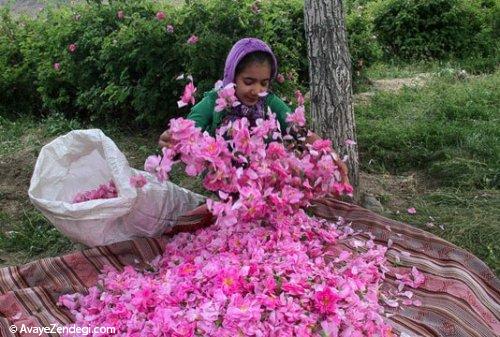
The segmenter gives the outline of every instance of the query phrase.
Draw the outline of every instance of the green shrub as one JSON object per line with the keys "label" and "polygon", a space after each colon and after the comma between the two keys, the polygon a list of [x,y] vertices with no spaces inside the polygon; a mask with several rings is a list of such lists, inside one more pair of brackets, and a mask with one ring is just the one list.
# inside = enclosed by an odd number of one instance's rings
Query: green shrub
{"label": "green shrub", "polygon": [[366,80],[365,76],[365,68],[382,58],[383,53],[380,45],[376,37],[373,32],[373,22],[369,12],[367,11],[366,7],[360,5],[349,10],[346,19],[346,25],[348,33],[349,52],[350,52],[352,65],[353,77],[355,85]]}
{"label": "green shrub", "polygon": [[347,12],[348,12],[359,7],[360,6],[365,6],[378,1],[380,0],[347,0],[346,2],[345,0],[345,5]]}
{"label": "green shrub", "polygon": [[[17,58],[24,71],[19,71],[2,82],[6,93],[20,87],[20,82],[33,86],[32,91],[42,100],[28,104],[25,112],[44,115],[60,112],[69,118],[96,121],[131,122],[136,125],[162,125],[169,117],[187,112],[187,108],[180,111],[176,108],[176,102],[182,93],[185,82],[175,80],[180,73],[194,75],[200,99],[203,92],[212,88],[216,80],[222,77],[225,57],[233,43],[245,36],[259,36],[271,44],[280,62],[280,71],[285,71],[294,77],[283,85],[276,84],[275,89],[282,95],[298,85],[299,76],[308,73],[302,22],[302,5],[298,0],[290,4],[283,0],[261,5],[261,14],[252,13],[252,1],[213,0],[196,2],[176,7],[164,3],[156,4],[146,1],[114,1],[109,4],[79,5],[75,7],[47,8],[34,20],[28,20],[23,38],[15,41],[20,47],[16,50],[9,49],[12,42],[4,37],[0,42],[0,48],[9,50],[10,55],[0,60],[0,67],[10,70],[12,60]],[[1,25],[15,30],[15,23],[5,10],[5,19]],[[199,43],[190,46],[186,41],[193,33],[199,37]],[[161,21],[154,16],[160,9],[166,13],[166,19]],[[174,33],[167,33],[166,24],[174,25]],[[67,50],[70,43],[78,46],[74,52]],[[276,34],[287,32],[288,37],[282,40]],[[117,11],[123,11],[125,15],[122,20],[117,17]],[[57,63],[60,69],[53,67]],[[10,74],[4,70],[4,76]],[[280,26],[278,32],[275,24]]]}
{"label": "green shrub", "polygon": [[[113,2],[108,5],[80,6],[75,8],[76,15],[69,9],[47,10],[45,16],[33,22],[32,39],[28,41],[25,52],[34,64],[39,59],[37,69],[38,89],[42,97],[44,109],[50,112],[60,112],[71,118],[76,117],[87,120],[146,123],[152,124],[166,118],[166,107],[170,106],[176,101],[172,94],[176,84],[172,78],[181,68],[174,53],[176,41],[171,35],[166,33],[166,23],[168,19],[161,21],[155,19],[156,9],[149,2]],[[72,54],[68,49],[69,44],[75,44],[78,48]],[[123,19],[117,19],[117,11],[122,11],[126,14]],[[60,63],[61,69],[55,70],[53,64]]]}
{"label": "green shrub", "polygon": [[305,39],[304,22],[304,12],[303,1],[297,0],[275,0],[262,3],[262,30],[256,33],[270,43],[280,63],[280,72],[287,75],[287,78],[290,78],[292,83],[299,83],[308,85],[309,81],[309,63],[307,57],[307,43]]}
{"label": "green shrub", "polygon": [[[294,89],[307,87],[309,70],[303,22],[303,2],[280,0],[257,2],[250,0],[203,0],[174,6],[170,2],[130,1],[121,0],[102,4],[100,0],[95,3],[44,9],[35,19],[23,19],[21,29],[5,10],[1,26],[4,31],[12,30],[11,34],[3,34],[0,40],[0,68],[2,72],[2,110],[14,111],[13,106],[23,114],[30,113],[39,117],[59,113],[70,119],[77,118],[83,121],[112,122],[137,126],[163,125],[169,117],[185,114],[189,108],[177,109],[176,102],[182,93],[185,82],[175,80],[180,73],[193,74],[200,99],[203,92],[212,88],[216,80],[221,78],[226,55],[234,42],[243,37],[252,36],[260,37],[271,45],[279,61],[280,71],[288,79],[282,84],[274,83],[274,90],[281,96],[291,97]],[[370,24],[362,19],[352,19],[353,53],[353,64],[368,63],[372,57],[373,46],[365,41],[369,37]],[[200,38],[196,45],[187,45],[187,40],[193,33]],[[160,10],[165,11],[166,19],[159,22],[154,15]],[[174,25],[174,33],[167,33],[166,24]],[[77,46],[74,52],[67,50],[70,43]],[[118,10],[125,14],[122,19],[117,17]],[[357,58],[363,58],[363,62],[357,62]],[[255,12],[255,4],[260,10]]]}
{"label": "green shrub", "polygon": [[222,78],[226,56],[234,42],[244,37],[254,35],[250,28],[256,28],[261,23],[253,14],[250,9],[250,1],[242,1],[221,0],[217,1],[196,1],[184,6],[179,13],[179,30],[177,34],[182,35],[182,40],[186,42],[192,33],[199,37],[199,42],[189,48],[181,48],[179,57],[185,64],[184,68],[187,73],[192,74],[197,82],[198,89],[201,93],[211,89],[216,81]]}
{"label": "green shrub", "polygon": [[[180,85],[172,79],[182,71],[182,65],[179,61],[177,53],[179,41],[175,35],[167,33],[165,24],[172,23],[175,14],[173,8],[162,9],[167,13],[167,19],[163,21],[155,20],[156,10],[149,4],[136,3],[132,6],[124,6],[119,3],[114,8],[108,7],[108,17],[112,23],[117,24],[116,28],[108,32],[101,41],[96,41],[95,48],[100,48],[97,61],[100,82],[93,84],[90,80],[84,91],[79,95],[78,104],[82,106],[88,111],[92,113],[94,119],[133,121],[137,124],[147,124],[152,125],[164,122],[174,109],[168,107],[174,106],[178,98],[177,91]],[[118,10],[122,10],[126,13],[123,21],[116,20],[116,14]],[[89,34],[88,39],[90,46],[94,44],[95,34]],[[88,62],[93,63],[90,52]],[[101,9],[95,16],[103,15]]]}
{"label": "green shrub", "polygon": [[373,6],[374,18],[374,29],[380,41],[387,50],[387,54],[407,59],[436,58],[455,57],[462,58],[470,56],[493,57],[498,53],[498,40],[494,30],[498,30],[498,3],[491,1],[445,0],[381,0]]}
{"label": "green shrub", "polygon": [[[198,85],[202,92],[212,88],[215,81],[221,78],[223,74],[225,59],[232,45],[241,38],[252,36],[258,37],[267,42],[273,50],[279,63],[279,72],[285,76],[286,80],[283,84],[275,83],[273,88],[279,95],[290,97],[297,87],[304,87],[308,82],[309,72],[307,54],[307,46],[304,33],[303,2],[298,0],[277,0],[262,2],[256,2],[252,0],[213,0],[195,2],[185,7],[181,12],[181,20],[180,24],[185,32],[185,39],[189,38],[189,32],[196,31],[201,40],[191,49],[184,49],[181,57],[187,61],[185,68],[199,79]],[[252,10],[253,4],[258,4],[258,13]]]}
{"label": "green shrub", "polygon": [[35,78],[35,73],[26,61],[21,49],[22,44],[26,38],[26,24],[23,18],[18,21],[14,21],[11,16],[8,8],[0,8],[0,112],[0,116],[6,116],[13,117],[27,114],[32,112],[32,108],[40,105],[40,98],[36,90]]}

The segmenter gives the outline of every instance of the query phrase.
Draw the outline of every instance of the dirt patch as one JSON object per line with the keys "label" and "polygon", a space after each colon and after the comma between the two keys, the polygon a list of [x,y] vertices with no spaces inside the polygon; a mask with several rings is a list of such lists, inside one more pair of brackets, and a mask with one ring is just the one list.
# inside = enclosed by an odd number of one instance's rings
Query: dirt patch
{"label": "dirt patch", "polygon": [[412,200],[415,196],[423,194],[431,188],[427,182],[428,177],[422,172],[413,172],[403,175],[377,174],[373,174],[361,172],[360,177],[359,195],[370,194],[380,201],[384,207],[389,211],[395,211],[404,209]]}
{"label": "dirt patch", "polygon": [[[5,156],[0,159],[0,170],[2,174],[0,177],[0,184],[3,192],[4,188],[11,189],[16,196],[22,194],[26,196],[26,194],[36,160],[36,156],[31,149],[24,149],[13,155]],[[23,191],[25,187],[27,190]]]}
{"label": "dirt patch", "polygon": [[410,78],[404,78],[382,79],[373,81],[374,90],[379,91],[398,91],[405,87],[420,87],[426,84],[433,75],[432,73],[422,73]]}
{"label": "dirt patch", "polygon": [[13,266],[23,264],[29,262],[29,261],[22,253],[16,252],[11,252],[7,253],[0,250],[0,268],[9,266]]}
{"label": "dirt patch", "polygon": [[383,79],[375,80],[371,81],[372,85],[372,90],[370,91],[355,94],[353,99],[355,105],[361,105],[368,104],[377,91],[382,91],[395,92],[400,90],[406,87],[421,87],[425,85],[430,79],[434,75],[431,73],[420,73],[413,77],[409,78],[401,78]]}
{"label": "dirt patch", "polygon": [[369,104],[372,98],[375,94],[375,92],[371,91],[369,92],[365,92],[359,93],[354,95],[353,102],[354,100],[354,105],[364,105]]}
{"label": "dirt patch", "polygon": [[0,156],[0,172],[3,172],[0,176],[0,196],[2,201],[0,204],[0,212],[5,213],[13,219],[19,219],[23,211],[30,203],[28,196],[28,190],[36,159],[41,147],[41,142],[45,143],[51,140],[44,140],[39,130],[35,130],[20,138],[18,144],[19,150],[6,155]]}

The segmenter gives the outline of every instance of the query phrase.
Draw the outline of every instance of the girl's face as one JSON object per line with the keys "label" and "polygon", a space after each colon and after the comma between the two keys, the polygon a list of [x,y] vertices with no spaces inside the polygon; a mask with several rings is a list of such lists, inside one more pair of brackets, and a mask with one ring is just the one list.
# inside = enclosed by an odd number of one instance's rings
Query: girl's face
{"label": "girl's face", "polygon": [[258,94],[268,91],[271,78],[271,66],[266,62],[261,63],[257,62],[254,62],[247,65],[235,78],[236,90],[236,96],[240,102],[248,106],[252,106],[256,104],[259,98]]}

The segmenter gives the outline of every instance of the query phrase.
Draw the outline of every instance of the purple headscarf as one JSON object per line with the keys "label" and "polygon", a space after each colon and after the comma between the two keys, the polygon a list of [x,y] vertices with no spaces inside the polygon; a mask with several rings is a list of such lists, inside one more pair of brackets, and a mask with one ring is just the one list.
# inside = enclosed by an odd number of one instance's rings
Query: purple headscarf
{"label": "purple headscarf", "polygon": [[276,78],[277,68],[277,62],[275,56],[270,47],[266,43],[259,39],[255,38],[243,38],[234,44],[227,57],[225,65],[224,73],[223,86],[235,81],[235,71],[238,64],[244,57],[250,53],[257,51],[268,52],[271,56],[273,64],[272,63],[271,79]]}

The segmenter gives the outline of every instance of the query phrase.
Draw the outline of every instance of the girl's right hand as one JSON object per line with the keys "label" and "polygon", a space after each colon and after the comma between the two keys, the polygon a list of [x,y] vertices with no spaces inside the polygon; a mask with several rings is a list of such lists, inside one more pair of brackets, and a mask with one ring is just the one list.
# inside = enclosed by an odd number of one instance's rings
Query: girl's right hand
{"label": "girl's right hand", "polygon": [[172,140],[170,132],[167,130],[162,133],[159,138],[158,144],[160,148],[166,147],[170,147],[172,144]]}

